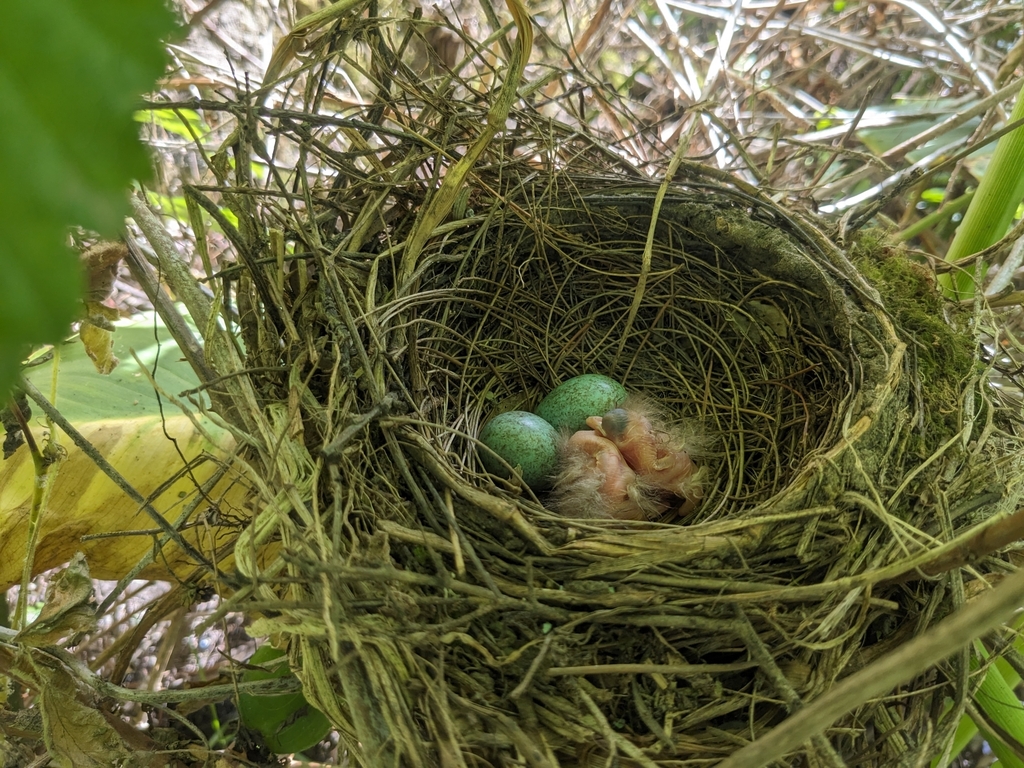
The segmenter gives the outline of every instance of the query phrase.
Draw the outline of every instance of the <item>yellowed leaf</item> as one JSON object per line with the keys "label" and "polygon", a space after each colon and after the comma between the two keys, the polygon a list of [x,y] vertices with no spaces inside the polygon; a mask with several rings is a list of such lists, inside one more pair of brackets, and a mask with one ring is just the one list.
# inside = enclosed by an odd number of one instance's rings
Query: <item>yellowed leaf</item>
{"label": "yellowed leaf", "polygon": [[[77,425],[80,432],[160,514],[174,522],[198,496],[202,500],[182,532],[185,538],[207,555],[231,541],[236,534],[238,521],[247,519],[248,485],[232,472],[215,488],[200,496],[195,483],[205,483],[219,466],[214,460],[199,462],[201,455],[224,456],[234,444],[228,433],[219,433],[220,446],[207,441],[185,416],[149,417],[99,421]],[[67,454],[54,481],[42,519],[32,572],[37,573],[64,564],[78,551],[85,552],[93,578],[118,579],[151,550],[159,533],[153,520],[139,509],[139,505],[102,473],[85,453],[64,439]],[[27,547],[28,525],[35,480],[33,464],[27,448],[23,445],[10,460],[0,463],[0,590],[19,582]],[[139,575],[143,578],[169,578],[169,569],[185,576],[195,565],[176,545],[167,545],[150,568]],[[182,472],[183,461],[193,462],[190,472]],[[43,441],[42,430],[33,430],[38,441]],[[104,537],[81,540],[87,534]]]}
{"label": "yellowed leaf", "polygon": [[118,365],[119,359],[113,354],[113,339],[112,322],[120,318],[117,310],[96,302],[86,302],[86,317],[81,322],[79,330],[79,336],[89,357],[93,362],[98,372],[104,375],[108,374]]}

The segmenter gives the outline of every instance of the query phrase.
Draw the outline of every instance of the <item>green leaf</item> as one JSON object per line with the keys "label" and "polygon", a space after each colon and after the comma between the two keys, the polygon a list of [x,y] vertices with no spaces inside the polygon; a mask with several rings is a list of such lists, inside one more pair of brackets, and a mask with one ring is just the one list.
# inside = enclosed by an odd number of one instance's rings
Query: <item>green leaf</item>
{"label": "green leaf", "polygon": [[[147,190],[147,199],[151,206],[163,214],[171,216],[183,224],[189,224],[190,218],[188,213],[186,197],[180,195],[171,197],[151,190]],[[222,216],[236,228],[239,223],[237,215],[228,208],[222,206],[219,210]],[[222,232],[220,224],[204,212],[203,219],[207,226]],[[253,175],[258,177],[266,175],[263,167],[253,163]]]}
{"label": "green leaf", "polygon": [[[60,344],[60,370],[56,404],[64,416],[77,425],[100,420],[137,418],[160,414],[160,405],[149,379],[139,368],[136,356],[164,390],[175,395],[199,386],[199,381],[159,317],[152,311],[116,322],[113,337],[113,353],[121,362],[109,375],[99,375],[78,338],[74,337]],[[42,391],[49,392],[53,366],[45,364],[26,370],[26,377]],[[177,410],[165,400],[164,407],[172,412]]]}
{"label": "green leaf", "polygon": [[171,109],[155,109],[136,112],[134,116],[135,121],[143,123],[153,122],[168,132],[176,135],[191,143],[194,136],[203,136],[209,133],[210,129],[200,115],[194,110],[181,109],[176,111]]}
{"label": "green leaf", "polygon": [[188,215],[186,199],[183,195],[171,196],[165,195],[155,191],[147,190],[146,196],[151,206],[158,209],[162,213],[171,216],[180,222],[188,222]]}
{"label": "green leaf", "polygon": [[[857,136],[872,153],[880,155],[934,126],[938,119],[926,120],[910,120],[900,119],[905,107],[891,107],[893,108],[875,110],[879,115],[892,115],[892,123],[888,125],[857,129]],[[920,160],[933,152],[940,147],[959,141],[966,143],[980,124],[980,118],[970,120],[915,149],[907,153],[906,158],[912,162]],[[923,105],[916,105],[914,109],[939,108],[943,105],[934,106],[930,103]]]}
{"label": "green leaf", "polygon": [[67,228],[76,224],[112,237],[118,233],[128,210],[126,187],[132,179],[149,176],[150,164],[132,117],[134,104],[162,72],[165,58],[160,40],[174,29],[173,18],[162,0],[5,0],[0,31],[0,125],[4,126],[0,149],[0,317],[0,399],[5,395],[30,344],[58,341],[76,314],[82,283],[77,259],[65,243]]}
{"label": "green leaf", "polygon": [[[331,726],[325,715],[308,704],[301,692],[285,694],[260,696],[244,693],[238,696],[238,708],[241,721],[249,728],[261,732],[266,745],[273,753],[286,754],[301,752],[315,745],[329,733]],[[291,676],[285,653],[265,643],[258,648],[250,659],[248,664],[266,667],[267,671],[249,669],[242,674],[242,681],[253,681]]]}

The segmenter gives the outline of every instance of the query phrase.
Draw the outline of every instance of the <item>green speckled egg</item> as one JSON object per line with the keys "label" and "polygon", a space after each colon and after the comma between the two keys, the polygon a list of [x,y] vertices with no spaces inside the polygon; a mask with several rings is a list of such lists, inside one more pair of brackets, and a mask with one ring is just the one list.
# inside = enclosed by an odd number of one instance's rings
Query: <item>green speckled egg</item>
{"label": "green speckled egg", "polygon": [[481,431],[479,438],[482,444],[491,450],[480,448],[479,455],[486,469],[493,474],[508,477],[508,472],[491,452],[498,455],[513,467],[519,467],[523,481],[531,488],[537,490],[548,487],[557,461],[558,432],[548,422],[536,415],[525,411],[510,411],[498,415],[488,422]]}
{"label": "green speckled egg", "polygon": [[574,432],[586,428],[586,417],[599,416],[621,405],[627,394],[625,388],[618,382],[606,376],[598,374],[585,374],[570,379],[557,387],[543,399],[536,410],[537,415],[549,422],[556,430],[567,429]]}

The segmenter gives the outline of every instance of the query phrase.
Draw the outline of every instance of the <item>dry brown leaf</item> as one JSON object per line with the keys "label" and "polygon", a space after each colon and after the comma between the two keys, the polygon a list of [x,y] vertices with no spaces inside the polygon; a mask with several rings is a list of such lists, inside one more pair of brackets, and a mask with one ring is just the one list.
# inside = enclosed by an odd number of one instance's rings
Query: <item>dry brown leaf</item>
{"label": "dry brown leaf", "polygon": [[44,679],[40,680],[40,705],[43,717],[43,739],[54,763],[62,768],[108,768],[113,765],[126,764],[130,754],[123,741],[98,710],[85,704],[79,699],[74,680],[69,673],[61,669],[46,669],[37,666],[37,670]]}
{"label": "dry brown leaf", "polygon": [[91,602],[93,587],[84,554],[77,552],[67,567],[61,570],[47,585],[44,606],[36,619],[16,636],[16,641],[31,646],[53,645],[66,636],[91,629],[95,623],[94,607]]}
{"label": "dry brown leaf", "polygon": [[120,242],[101,242],[81,254],[81,262],[86,275],[87,285],[86,302],[101,302],[111,295],[119,264],[127,254],[127,248],[125,244]]}

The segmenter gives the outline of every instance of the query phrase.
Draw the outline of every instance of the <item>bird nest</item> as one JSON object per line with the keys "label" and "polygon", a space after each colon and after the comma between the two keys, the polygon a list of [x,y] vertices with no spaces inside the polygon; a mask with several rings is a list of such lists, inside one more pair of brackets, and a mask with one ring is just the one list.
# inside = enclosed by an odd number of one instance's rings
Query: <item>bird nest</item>
{"label": "bird nest", "polygon": [[[353,760],[362,765],[604,765],[615,754],[635,765],[710,763],[727,756],[851,673],[923,631],[962,601],[960,564],[940,545],[1018,500],[1003,411],[992,401],[967,324],[939,299],[929,276],[878,237],[838,247],[811,222],[739,182],[685,162],[666,183],[645,182],[590,138],[526,110],[458,176],[484,114],[450,77],[430,92],[372,45],[378,93],[366,109],[327,114],[321,101],[332,55],[348,46],[352,28],[340,24],[319,43],[322,57],[292,77],[303,107],[272,109],[256,104],[193,104],[233,112],[239,125],[212,165],[220,183],[186,191],[219,222],[237,252],[238,265],[222,271],[224,317],[237,318],[246,358],[214,385],[233,405],[222,414],[249,436],[249,462],[265,480],[235,552],[239,573],[224,608],[262,613],[250,631],[286,637],[307,698],[328,716]],[[704,495],[693,514],[653,520],[568,519],[551,511],[548,496],[484,472],[476,438],[487,419],[505,410],[532,410],[553,387],[583,372],[606,374],[654,401],[695,434]],[[964,696],[956,660],[922,675],[890,697],[861,704],[790,758],[792,765],[891,765],[929,755],[945,742],[958,719],[945,700]],[[264,183],[250,177],[251,162],[269,156],[259,135],[273,136],[275,153]],[[981,552],[973,576],[1007,569],[1003,557]],[[370,23],[361,39],[385,41]]]}

